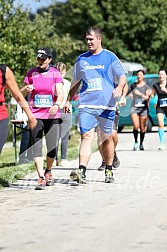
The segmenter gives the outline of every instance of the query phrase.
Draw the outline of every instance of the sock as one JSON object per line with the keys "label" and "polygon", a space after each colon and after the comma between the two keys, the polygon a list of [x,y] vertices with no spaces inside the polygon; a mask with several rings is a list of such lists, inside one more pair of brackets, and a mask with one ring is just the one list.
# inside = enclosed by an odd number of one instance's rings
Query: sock
{"label": "sock", "polygon": [[83,165],[79,165],[79,169],[81,169],[85,172],[84,173],[86,172],[86,167]]}
{"label": "sock", "polygon": [[106,165],[105,169],[113,170],[112,169],[112,165]]}
{"label": "sock", "polygon": [[138,137],[138,130],[133,130],[134,140],[135,138],[135,143],[139,142],[137,141]]}
{"label": "sock", "polygon": [[158,131],[160,142],[160,143],[164,143],[164,128],[159,128]]}
{"label": "sock", "polygon": [[145,134],[145,132],[140,132],[140,144],[142,144],[144,140]]}

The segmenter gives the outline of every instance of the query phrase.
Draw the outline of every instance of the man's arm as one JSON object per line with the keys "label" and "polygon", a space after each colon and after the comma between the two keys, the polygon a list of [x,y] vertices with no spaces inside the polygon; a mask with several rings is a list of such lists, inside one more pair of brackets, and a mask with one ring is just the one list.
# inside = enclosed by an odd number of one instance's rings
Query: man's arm
{"label": "man's arm", "polygon": [[28,119],[28,124],[30,128],[34,128],[36,126],[37,122],[30,109],[27,102],[26,101],[21,92],[19,88],[17,83],[16,83],[14,75],[12,71],[8,66],[6,69],[6,76],[5,74],[6,82],[6,86],[10,91],[12,95],[19,104],[23,109],[27,115]]}
{"label": "man's arm", "polygon": [[72,81],[71,86],[67,100],[67,101],[71,101],[76,93],[77,93],[78,90],[80,85],[80,80],[79,82],[77,81]]}
{"label": "man's arm", "polygon": [[80,84],[80,80],[79,82],[75,81],[72,81],[70,90],[68,95],[67,100],[64,106],[64,110],[66,114],[67,113],[71,110],[69,110],[70,104],[70,100],[71,102],[74,96],[77,92],[79,88]]}
{"label": "man's arm", "polygon": [[128,85],[126,81],[126,84],[125,84],[123,89],[121,98],[119,102],[120,106],[125,106],[126,104],[126,96],[128,92]]}
{"label": "man's arm", "polygon": [[116,98],[121,97],[121,96],[123,92],[124,87],[126,84],[126,76],[125,75],[121,75],[119,79],[118,85],[117,86],[114,90],[113,93],[113,97]]}

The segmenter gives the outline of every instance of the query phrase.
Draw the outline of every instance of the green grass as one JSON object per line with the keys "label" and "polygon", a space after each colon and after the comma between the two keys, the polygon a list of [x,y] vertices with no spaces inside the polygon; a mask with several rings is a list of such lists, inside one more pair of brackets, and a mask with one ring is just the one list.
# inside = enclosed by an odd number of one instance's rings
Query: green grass
{"label": "green grass", "polygon": [[[19,165],[15,165],[15,158],[14,147],[10,148],[3,148],[0,158],[0,188],[3,187],[8,187],[10,183],[14,182],[18,179],[22,178],[29,173],[35,171],[35,167],[33,162],[26,164]],[[71,132],[71,136],[69,140],[67,156],[68,161],[69,160],[73,160],[77,158],[79,153],[80,138],[80,134],[74,129],[72,129]],[[19,153],[19,147],[16,152]],[[44,152],[45,154],[45,149]]]}

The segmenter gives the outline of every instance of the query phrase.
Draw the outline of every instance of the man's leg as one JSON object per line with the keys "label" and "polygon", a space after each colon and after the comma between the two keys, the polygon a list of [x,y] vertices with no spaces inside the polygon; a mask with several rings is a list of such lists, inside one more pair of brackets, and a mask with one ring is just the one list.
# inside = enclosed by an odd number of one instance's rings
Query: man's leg
{"label": "man's leg", "polygon": [[100,135],[100,131],[97,127],[97,141],[98,149],[102,158],[102,162],[100,166],[98,167],[98,171],[102,171],[105,170],[105,163],[102,150],[102,140]]}
{"label": "man's leg", "polygon": [[[116,149],[116,147],[118,143],[118,135],[117,133],[119,120],[120,114],[118,110],[116,110],[116,112],[114,120],[112,133],[112,137],[114,144],[114,152],[113,167],[116,168],[120,165],[120,162],[117,156]],[[98,168],[99,171],[103,171],[105,168],[105,163],[104,158],[102,152],[102,141],[100,137],[99,130],[97,130],[98,142],[98,148],[103,160],[102,159],[102,163]]]}
{"label": "man's leg", "polygon": [[117,155],[116,149],[118,142],[118,137],[117,130],[114,129],[112,133],[113,140],[114,144],[114,152],[113,167],[115,168],[119,167],[120,163],[120,161]]}
{"label": "man's leg", "polygon": [[113,174],[112,171],[112,167],[114,156],[114,145],[113,136],[105,133],[101,130],[100,131],[100,137],[102,141],[101,147],[100,147],[102,151],[102,155],[104,159],[105,163],[105,182],[108,183],[114,182]]}
{"label": "man's leg", "polygon": [[90,129],[92,130],[88,131],[85,133],[81,135],[81,141],[79,155],[79,165],[81,165],[87,167],[87,165],[89,161],[91,154],[91,145],[93,140],[94,134],[94,129]]}
{"label": "man's leg", "polygon": [[79,183],[86,183],[86,168],[88,164],[89,160],[91,156],[91,148],[92,142],[94,135],[94,128],[86,132],[81,135],[81,141],[79,153],[79,169],[71,172],[70,177],[71,177],[73,181],[77,181]]}

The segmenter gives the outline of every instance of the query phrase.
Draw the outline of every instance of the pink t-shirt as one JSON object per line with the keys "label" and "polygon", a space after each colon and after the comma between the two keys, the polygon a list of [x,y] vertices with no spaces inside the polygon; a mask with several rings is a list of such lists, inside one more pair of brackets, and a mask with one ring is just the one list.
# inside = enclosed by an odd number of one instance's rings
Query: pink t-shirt
{"label": "pink t-shirt", "polygon": [[49,112],[50,107],[56,102],[57,98],[56,94],[55,93],[55,89],[56,83],[63,83],[63,80],[61,74],[56,68],[52,67],[46,72],[41,73],[40,68],[36,67],[38,68],[31,69],[27,74],[24,80],[25,84],[33,84],[33,88],[34,88],[30,96],[30,102],[29,100],[30,108],[31,110],[35,117],[35,118],[42,119],[53,119],[60,118],[60,110],[54,115],[50,115]]}

